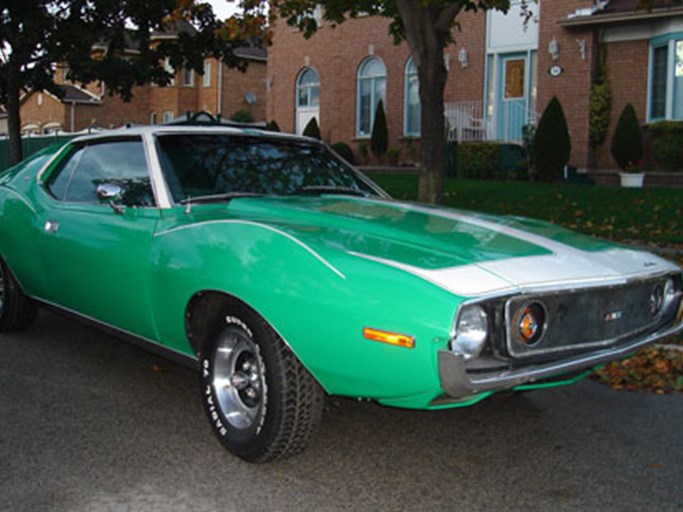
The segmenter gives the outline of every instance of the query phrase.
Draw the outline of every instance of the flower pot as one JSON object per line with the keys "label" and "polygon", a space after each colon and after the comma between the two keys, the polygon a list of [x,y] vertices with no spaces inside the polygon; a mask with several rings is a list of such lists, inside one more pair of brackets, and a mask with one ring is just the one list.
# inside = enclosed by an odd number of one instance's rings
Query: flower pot
{"label": "flower pot", "polygon": [[630,188],[642,188],[644,180],[645,174],[643,173],[624,173],[620,173],[621,187]]}

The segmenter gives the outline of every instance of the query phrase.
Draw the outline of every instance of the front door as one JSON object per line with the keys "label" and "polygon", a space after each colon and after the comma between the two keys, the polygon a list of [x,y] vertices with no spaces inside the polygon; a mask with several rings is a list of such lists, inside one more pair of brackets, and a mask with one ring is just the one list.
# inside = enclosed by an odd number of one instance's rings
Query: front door
{"label": "front door", "polygon": [[105,141],[76,147],[45,180],[46,193],[51,196],[41,222],[41,237],[42,259],[46,274],[47,290],[44,299],[104,323],[113,325],[138,335],[152,339],[156,338],[151,312],[148,283],[150,242],[159,216],[159,210],[155,207],[142,140],[138,139]]}
{"label": "front door", "polygon": [[528,121],[528,99],[527,95],[528,87],[527,81],[528,71],[528,58],[526,53],[500,55],[499,62],[497,96],[497,139],[508,141],[522,141],[522,128]]}

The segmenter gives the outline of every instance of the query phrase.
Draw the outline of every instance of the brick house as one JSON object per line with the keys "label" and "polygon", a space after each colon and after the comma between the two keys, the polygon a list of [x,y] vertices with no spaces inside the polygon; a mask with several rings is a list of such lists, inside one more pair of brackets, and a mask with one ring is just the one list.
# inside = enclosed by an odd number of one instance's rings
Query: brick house
{"label": "brick house", "polygon": [[[624,104],[633,102],[642,124],[661,119],[683,119],[683,6],[668,5],[666,0],[656,1],[652,12],[638,10],[639,0],[543,0],[529,5],[534,19],[524,24],[519,1],[513,0],[510,12],[462,13],[459,17],[460,29],[453,32],[455,42],[446,49],[445,61],[449,74],[444,100],[450,138],[458,141],[487,140],[521,142],[523,125],[536,123],[549,100],[556,95],[563,105],[572,138],[571,164],[580,169],[616,167],[606,147],[592,148],[590,142],[588,109],[591,86],[597,78],[600,62],[605,63],[611,87],[613,103],[608,141]],[[388,20],[369,16],[346,22],[335,28],[323,25],[309,41],[283,22],[277,23],[268,62],[268,119],[275,119],[283,130],[301,132],[311,116],[317,117],[323,138],[329,142],[347,142],[357,151],[368,142],[377,102],[382,99],[386,108],[390,145],[401,149],[402,159],[415,159],[415,146],[419,144],[420,116],[417,76],[407,45],[394,46],[388,34]]]}
{"label": "brick house", "polygon": [[125,102],[116,96],[109,96],[102,84],[94,83],[83,86],[71,82],[67,79],[68,67],[57,66],[55,80],[62,92],[61,98],[48,92],[29,92],[22,98],[20,112],[23,133],[43,134],[61,131],[76,132],[92,127],[113,128],[128,124],[155,124],[169,121],[188,112],[205,111],[228,119],[238,110],[248,111],[256,122],[265,120],[266,108],[266,72],[267,52],[261,48],[245,47],[235,52],[250,63],[245,73],[229,68],[213,57],[204,60],[204,75],[198,75],[192,70],[177,70],[171,84],[164,86],[148,85],[134,88],[131,102]]}

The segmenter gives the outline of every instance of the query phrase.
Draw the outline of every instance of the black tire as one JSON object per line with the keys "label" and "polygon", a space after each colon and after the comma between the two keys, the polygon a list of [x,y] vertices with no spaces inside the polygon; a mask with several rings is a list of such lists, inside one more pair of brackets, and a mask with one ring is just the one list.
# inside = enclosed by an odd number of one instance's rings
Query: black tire
{"label": "black tire", "polygon": [[0,332],[16,332],[27,329],[34,322],[36,314],[36,306],[34,302],[24,294],[15,278],[13,276],[4,261],[0,257]]}
{"label": "black tire", "polygon": [[242,306],[233,308],[224,316],[223,323],[203,346],[200,358],[200,378],[202,401],[214,433],[229,451],[248,462],[262,463],[293,456],[303,451],[320,423],[324,401],[324,391],[264,319],[247,308]]}

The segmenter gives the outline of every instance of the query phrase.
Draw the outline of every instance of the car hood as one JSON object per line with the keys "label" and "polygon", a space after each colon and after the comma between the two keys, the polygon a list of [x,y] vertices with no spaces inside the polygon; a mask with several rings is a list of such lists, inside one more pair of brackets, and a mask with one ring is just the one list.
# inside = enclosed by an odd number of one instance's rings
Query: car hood
{"label": "car hood", "polygon": [[294,238],[344,275],[344,257],[360,258],[396,268],[420,277],[460,296],[478,296],[512,292],[529,292],[568,286],[573,288],[622,283],[632,278],[658,274],[676,269],[672,264],[654,255],[583,236],[552,224],[518,217],[498,217],[451,209],[396,201],[338,196],[317,197],[272,197],[235,199],[230,204],[227,211],[241,218],[279,230]]}

